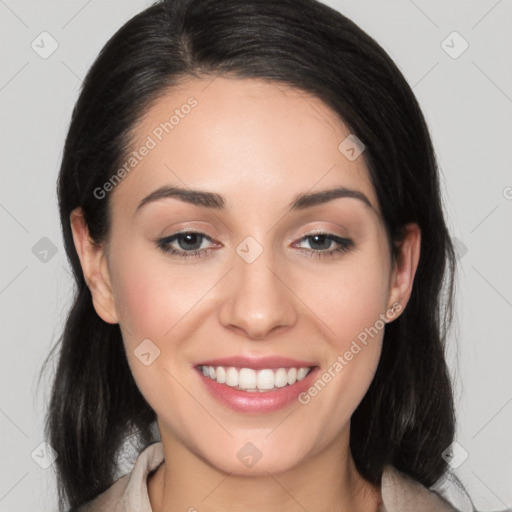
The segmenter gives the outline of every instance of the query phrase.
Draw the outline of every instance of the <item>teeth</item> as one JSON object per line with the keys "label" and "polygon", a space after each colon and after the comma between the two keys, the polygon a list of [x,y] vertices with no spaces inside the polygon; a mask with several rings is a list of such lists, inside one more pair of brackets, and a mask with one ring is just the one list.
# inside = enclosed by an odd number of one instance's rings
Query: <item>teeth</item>
{"label": "teeth", "polygon": [[222,384],[242,390],[253,392],[263,392],[280,388],[290,385],[305,378],[311,369],[309,367],[293,368],[266,369],[256,370],[248,368],[201,366],[200,368],[204,376],[208,377]]}
{"label": "teeth", "polygon": [[274,388],[274,382],[275,378],[274,375],[274,371],[270,369],[263,369],[258,371],[257,380],[257,388],[261,390],[269,390]]}
{"label": "teeth", "polygon": [[227,369],[226,374],[226,380],[225,384],[229,386],[235,387],[238,386],[239,376],[238,372],[235,367],[231,367]]}
{"label": "teeth", "polygon": [[274,381],[275,387],[280,388],[285,386],[288,385],[287,378],[287,372],[284,368],[280,368],[275,372]]}
{"label": "teeth", "polygon": [[218,383],[220,383],[224,384],[226,381],[226,372],[224,368],[222,367],[217,367],[216,370],[216,379]]}
{"label": "teeth", "polygon": [[[252,369],[246,368],[241,368],[238,374],[239,377],[238,382],[239,387],[243,389],[253,389],[257,387],[257,378],[256,371]],[[258,381],[259,383],[259,378]]]}
{"label": "teeth", "polygon": [[299,381],[303,379],[307,374],[308,373],[308,369],[306,368],[299,368],[297,371],[297,380]]}

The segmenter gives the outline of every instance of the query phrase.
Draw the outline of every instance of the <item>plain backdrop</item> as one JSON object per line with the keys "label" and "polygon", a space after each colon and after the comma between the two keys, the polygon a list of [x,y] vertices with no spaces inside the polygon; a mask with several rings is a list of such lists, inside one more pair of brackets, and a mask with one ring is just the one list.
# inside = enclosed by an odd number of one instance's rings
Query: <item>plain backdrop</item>
{"label": "plain backdrop", "polygon": [[[479,511],[503,510],[512,508],[512,338],[512,0],[466,1],[401,0],[397,1],[332,1],[325,2],[349,17],[378,41],[396,62],[416,94],[431,130],[440,166],[446,215],[459,254],[457,324],[450,341],[448,358],[455,384],[458,421],[457,454],[465,460],[452,471],[464,482]],[[71,111],[86,72],[109,37],[132,16],[151,4],[147,1],[26,1],[0,0],[1,191],[0,196],[1,255],[0,274],[1,340],[0,401],[0,512],[57,511],[55,482],[51,464],[46,470],[38,459],[50,461],[42,431],[50,374],[38,384],[37,379],[42,362],[58,338],[70,303],[72,283],[61,239],[55,185]]]}

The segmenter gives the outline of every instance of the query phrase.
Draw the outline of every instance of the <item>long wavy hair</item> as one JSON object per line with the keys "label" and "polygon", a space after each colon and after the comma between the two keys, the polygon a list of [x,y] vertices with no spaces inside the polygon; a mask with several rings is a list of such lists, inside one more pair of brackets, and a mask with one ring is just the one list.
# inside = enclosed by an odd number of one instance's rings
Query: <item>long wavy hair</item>
{"label": "long wavy hair", "polygon": [[110,230],[109,195],[101,201],[93,192],[109,180],[126,158],[137,122],[157,100],[186,78],[222,75],[238,78],[257,78],[298,88],[322,99],[366,146],[364,156],[391,241],[399,240],[404,225],[415,221],[422,230],[421,253],[410,300],[401,317],[386,326],[381,357],[375,377],[351,420],[350,448],[358,470],[369,481],[379,485],[384,466],[390,464],[429,487],[448,469],[441,455],[454,439],[454,419],[452,389],[445,359],[444,345],[453,310],[455,255],[443,215],[436,158],[426,122],[414,94],[401,72],[380,45],[344,15],[315,0],[160,0],[132,18],[110,38],[88,72],[72,114],[58,178],[58,197],[64,244],[77,287],[62,335],[44,363],[55,353],[58,357],[45,426],[46,438],[59,455],[56,464],[60,508],[77,507],[105,491],[116,479],[119,455],[128,437],[136,440],[139,450],[155,441],[153,430],[156,415],[138,390],[128,365],[119,326],[106,323],[96,314],[72,238],[69,213],[77,207],[82,207],[91,237],[98,243],[106,242]]}

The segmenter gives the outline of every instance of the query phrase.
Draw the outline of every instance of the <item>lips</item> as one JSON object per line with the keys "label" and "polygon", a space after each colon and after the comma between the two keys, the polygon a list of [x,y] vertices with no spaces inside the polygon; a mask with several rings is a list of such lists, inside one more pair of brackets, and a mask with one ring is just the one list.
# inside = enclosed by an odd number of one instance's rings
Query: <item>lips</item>
{"label": "lips", "polygon": [[241,368],[250,368],[255,370],[264,369],[294,368],[310,367],[317,366],[319,362],[311,361],[304,361],[278,356],[253,357],[237,356],[226,358],[222,358],[200,361],[194,366],[211,366],[215,367],[219,366]]}
{"label": "lips", "polygon": [[228,358],[205,360],[196,365],[195,369],[202,382],[212,397],[222,404],[237,412],[252,413],[263,413],[278,410],[294,402],[300,393],[308,388],[318,372],[319,368],[314,361],[302,361],[294,359],[275,356],[252,358],[240,356]]}

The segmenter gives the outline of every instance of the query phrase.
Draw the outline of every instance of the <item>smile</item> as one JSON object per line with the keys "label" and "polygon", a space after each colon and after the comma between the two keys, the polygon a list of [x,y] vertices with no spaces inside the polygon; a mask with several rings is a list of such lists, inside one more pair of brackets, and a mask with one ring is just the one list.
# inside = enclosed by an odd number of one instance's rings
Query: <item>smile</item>
{"label": "smile", "polygon": [[276,391],[277,389],[292,385],[306,377],[312,368],[310,367],[297,367],[272,369],[270,368],[259,369],[218,366],[217,367],[202,365],[199,368],[205,376],[217,382],[241,391],[252,392],[262,392]]}
{"label": "smile", "polygon": [[199,362],[194,368],[206,392],[218,404],[228,408],[238,413],[249,414],[264,414],[279,410],[297,403],[299,395],[310,387],[320,370],[318,362],[310,361],[301,361],[283,357],[272,356],[259,358],[241,357],[233,357]]}

